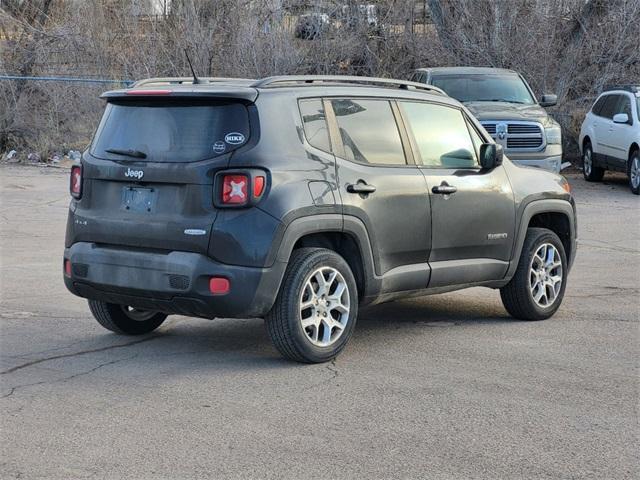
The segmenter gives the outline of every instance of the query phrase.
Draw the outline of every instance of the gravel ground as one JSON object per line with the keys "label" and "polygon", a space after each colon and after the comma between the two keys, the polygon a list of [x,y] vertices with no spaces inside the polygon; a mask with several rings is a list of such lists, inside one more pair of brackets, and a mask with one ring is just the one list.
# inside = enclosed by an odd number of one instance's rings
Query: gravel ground
{"label": "gravel ground", "polygon": [[569,174],[579,208],[579,251],[561,310],[549,321],[528,323],[509,319],[495,290],[477,289],[387,304],[363,310],[350,345],[334,363],[306,367],[282,360],[269,342],[261,319],[207,321],[173,316],[155,333],[141,338],[120,337],[103,330],[91,317],[85,302],[64,290],[61,258],[68,200],[68,177],[61,170],[0,166],[1,278],[0,335],[0,478],[103,478],[178,479],[225,478],[343,478],[640,479],[639,405],[640,311],[640,202],[629,191],[623,176],[608,176],[604,184],[586,184],[577,174]]}

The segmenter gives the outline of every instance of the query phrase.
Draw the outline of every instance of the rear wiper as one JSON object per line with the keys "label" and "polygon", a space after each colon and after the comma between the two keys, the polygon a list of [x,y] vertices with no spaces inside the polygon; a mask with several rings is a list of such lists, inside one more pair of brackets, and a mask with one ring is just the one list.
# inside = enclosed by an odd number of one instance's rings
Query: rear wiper
{"label": "rear wiper", "polygon": [[126,149],[117,149],[113,148],[115,149],[106,149],[105,152],[121,155],[127,156],[135,158],[141,158],[143,159],[147,157],[147,154],[143,152],[138,150]]}

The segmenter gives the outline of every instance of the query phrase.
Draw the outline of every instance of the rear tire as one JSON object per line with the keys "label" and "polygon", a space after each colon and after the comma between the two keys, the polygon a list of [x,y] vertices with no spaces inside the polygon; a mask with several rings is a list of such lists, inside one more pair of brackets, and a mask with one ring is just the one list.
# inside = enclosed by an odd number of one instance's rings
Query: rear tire
{"label": "rear tire", "polygon": [[635,150],[630,156],[627,172],[629,179],[629,183],[632,194],[640,195],[640,150]]}
{"label": "rear tire", "polygon": [[583,152],[583,174],[586,181],[593,182],[601,181],[603,178],[605,170],[601,167],[596,167],[594,164],[594,156],[592,147],[590,142],[587,142],[584,147]]}
{"label": "rear tire", "polygon": [[266,324],[269,336],[277,349],[284,357],[301,363],[318,363],[330,361],[340,353],[350,339],[356,323],[358,303],[358,294],[355,279],[346,261],[334,251],[318,248],[303,248],[295,250],[292,254],[278,295],[274,305],[266,318]]}
{"label": "rear tire", "polygon": [[563,244],[555,233],[547,229],[541,228],[529,228],[526,235],[517,269],[510,282],[504,287],[499,290],[504,307],[512,317],[523,320],[542,320],[551,317],[561,305],[567,283],[568,265]]}
{"label": "rear tire", "polygon": [[100,325],[109,330],[118,334],[131,335],[140,335],[148,333],[159,327],[168,316],[162,313],[145,311],[133,309],[127,306],[120,305],[92,300],[88,300],[89,307],[94,317]]}

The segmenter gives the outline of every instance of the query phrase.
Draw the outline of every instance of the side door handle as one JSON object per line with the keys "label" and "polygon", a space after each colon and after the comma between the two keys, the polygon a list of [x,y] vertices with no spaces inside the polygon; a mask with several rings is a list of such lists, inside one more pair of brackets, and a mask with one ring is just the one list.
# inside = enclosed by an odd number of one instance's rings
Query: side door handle
{"label": "side door handle", "polygon": [[367,195],[376,191],[376,187],[367,183],[363,181],[358,181],[358,183],[352,184],[347,184],[347,192],[351,193],[355,193],[363,195]]}
{"label": "side door handle", "polygon": [[439,194],[448,195],[457,192],[457,187],[453,186],[451,186],[446,182],[442,182],[442,184],[438,186],[434,186],[431,191],[435,194]]}

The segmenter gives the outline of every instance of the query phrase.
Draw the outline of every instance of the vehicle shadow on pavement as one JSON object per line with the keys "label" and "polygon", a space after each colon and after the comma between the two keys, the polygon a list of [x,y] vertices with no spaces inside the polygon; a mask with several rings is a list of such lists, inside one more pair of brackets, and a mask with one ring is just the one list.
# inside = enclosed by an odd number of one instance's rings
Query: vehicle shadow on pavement
{"label": "vehicle shadow on pavement", "polygon": [[[365,334],[368,342],[376,342],[376,336],[383,342],[388,342],[391,335],[404,336],[413,325],[441,326],[466,325],[464,326],[500,324],[518,322],[509,316],[500,303],[499,299],[466,298],[456,294],[449,294],[396,301],[364,308],[360,310],[354,337],[351,341],[358,343],[359,334]],[[259,367],[266,368],[277,366],[292,366],[291,362],[282,360],[271,343],[261,319],[237,320],[233,319],[207,320],[200,321],[182,317],[178,324],[165,330],[167,334],[162,342],[164,349],[169,346],[182,348],[188,345],[191,351],[198,350],[204,357],[218,357],[221,353],[226,355],[239,352],[253,360],[257,357],[275,360]],[[242,358],[234,355],[234,362]]]}
{"label": "vehicle shadow on pavement", "polygon": [[[262,319],[220,319],[211,321],[202,319],[175,316],[170,318],[155,332],[145,336],[125,337],[103,332],[100,327],[85,329],[66,339],[66,345],[53,345],[48,350],[34,351],[15,357],[6,357],[1,373],[7,381],[8,392],[0,396],[9,396],[18,387],[70,380],[122,363],[118,368],[141,369],[151,373],[175,376],[199,374],[246,372],[304,367],[281,357],[271,343]],[[514,321],[505,313],[498,299],[481,295],[470,297],[454,294],[449,294],[397,301],[361,309],[353,340],[353,348],[347,348],[346,354],[357,350],[366,355],[368,351],[376,352],[380,345],[395,341],[402,342],[407,335],[413,335],[414,326],[447,327],[503,324]],[[26,376],[30,380],[26,383],[13,381]],[[88,322],[93,319],[86,317],[76,321]]]}
{"label": "vehicle shadow on pavement", "polygon": [[443,295],[401,300],[362,308],[359,315],[358,324],[358,329],[369,327],[373,330],[390,324],[401,325],[405,323],[412,323],[437,322],[462,324],[485,323],[500,323],[512,321],[500,303],[499,298],[498,301],[475,298],[467,298],[455,294]]}
{"label": "vehicle shadow on pavement", "polygon": [[[219,319],[211,321],[180,317],[176,317],[160,329],[157,342],[151,342],[144,348],[159,362],[172,357],[191,356],[208,369],[225,368],[269,369],[295,366],[296,364],[283,359],[270,342],[264,323],[261,319]],[[352,343],[359,344],[359,338],[368,343],[377,344],[376,338],[386,344],[394,335],[401,339],[415,325],[441,327],[501,324],[514,322],[504,310],[499,301],[494,299],[467,298],[455,294],[397,301],[363,308],[360,312]]]}

